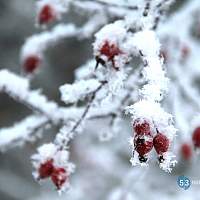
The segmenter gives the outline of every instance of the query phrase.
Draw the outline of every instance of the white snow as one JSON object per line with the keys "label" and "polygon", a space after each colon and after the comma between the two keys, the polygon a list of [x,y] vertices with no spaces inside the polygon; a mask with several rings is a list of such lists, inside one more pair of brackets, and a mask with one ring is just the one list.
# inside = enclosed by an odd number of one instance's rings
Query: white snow
{"label": "white snow", "polygon": [[61,96],[61,100],[65,102],[66,104],[70,103],[74,103],[80,100],[82,100],[87,96],[89,95],[97,89],[101,84],[98,80],[94,79],[89,79],[87,80],[81,80],[72,84],[66,84],[60,87]]}

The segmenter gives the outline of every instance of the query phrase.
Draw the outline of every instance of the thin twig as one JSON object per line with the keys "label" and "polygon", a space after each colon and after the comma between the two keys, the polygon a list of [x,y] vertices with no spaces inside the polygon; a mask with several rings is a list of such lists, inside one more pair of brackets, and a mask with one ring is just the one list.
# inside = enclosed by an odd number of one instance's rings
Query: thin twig
{"label": "thin twig", "polygon": [[85,110],[80,118],[76,123],[72,129],[71,129],[70,133],[74,132],[82,122],[85,118],[88,112],[91,107],[94,100],[98,91],[102,89],[101,88],[108,82],[106,81],[104,81],[92,94],[90,100],[87,105],[85,109]]}

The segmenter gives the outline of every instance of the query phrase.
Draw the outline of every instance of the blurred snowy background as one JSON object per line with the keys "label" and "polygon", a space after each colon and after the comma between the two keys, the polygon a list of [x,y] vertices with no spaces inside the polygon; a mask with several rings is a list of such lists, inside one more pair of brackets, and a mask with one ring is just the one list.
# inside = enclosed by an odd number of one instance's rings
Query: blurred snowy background
{"label": "blurred snowy background", "polygon": [[[71,192],[59,198],[57,194],[47,183],[41,186],[32,178],[32,167],[30,161],[30,156],[35,153],[36,147],[45,142],[52,141],[57,130],[49,130],[44,134],[44,138],[33,144],[28,144],[22,149],[18,148],[12,149],[5,153],[0,153],[0,200],[57,200],[55,199],[85,200],[85,196],[89,200],[101,200],[109,198],[110,200],[121,199],[121,200],[148,199],[181,199],[200,199],[200,193],[195,193],[200,185],[194,186],[189,191],[184,191],[177,186],[177,176],[184,174],[196,180],[200,178],[198,171],[197,160],[195,165],[185,162],[180,162],[178,166],[170,176],[162,171],[158,168],[153,166],[148,169],[135,168],[131,168],[129,161],[130,151],[127,147],[127,141],[123,139],[130,136],[121,134],[117,139],[101,144],[94,134],[98,127],[101,128],[101,124],[97,124],[96,126],[90,129],[90,133],[82,137],[77,137],[72,146],[72,159],[78,166],[76,174],[72,176],[72,183],[73,187]],[[19,59],[20,49],[26,38],[39,30],[35,28],[35,7],[34,0],[0,0],[0,68],[7,68],[15,72],[20,73],[21,69]],[[91,41],[79,41],[75,39],[68,39],[61,41],[51,48],[45,53],[45,62],[42,67],[41,72],[34,78],[33,87],[38,88],[42,86],[44,93],[51,99],[57,100],[60,104],[58,87],[64,83],[73,81],[73,69],[85,62],[88,58],[92,56],[92,50]],[[18,121],[31,112],[22,105],[17,103],[5,95],[0,94],[0,126],[10,126],[14,121]],[[184,0],[178,0],[170,12],[173,12],[186,1]],[[108,155],[104,148],[112,148],[114,155]],[[78,22],[83,19],[78,19],[72,13],[67,19],[72,18]],[[98,160],[105,160],[105,165],[99,165]],[[144,181],[148,183],[149,188],[143,186]],[[130,184],[128,180],[136,180]],[[137,192],[143,190],[143,197],[141,191],[138,195]],[[108,166],[116,166],[112,169]],[[104,177],[110,176],[109,180]],[[127,194],[129,190],[133,192]],[[123,189],[125,196],[123,194],[122,189]],[[121,188],[122,184],[124,188]]]}

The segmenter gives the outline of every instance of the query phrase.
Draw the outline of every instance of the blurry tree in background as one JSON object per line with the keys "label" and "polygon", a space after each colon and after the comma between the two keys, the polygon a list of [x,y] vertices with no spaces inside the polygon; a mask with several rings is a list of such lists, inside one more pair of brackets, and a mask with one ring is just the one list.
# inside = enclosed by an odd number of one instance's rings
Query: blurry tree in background
{"label": "blurry tree in background", "polygon": [[[14,199],[19,200],[71,199],[75,200],[90,199],[124,200],[151,199],[198,199],[200,195],[198,185],[192,185],[185,194],[182,189],[185,185],[178,188],[177,177],[183,174],[193,180],[200,180],[200,175],[198,171],[198,154],[200,146],[199,87],[199,71],[200,4],[198,0],[185,1],[163,0],[60,0],[16,1],[0,1],[0,42],[1,46],[0,53],[1,68],[0,73],[0,120],[1,124],[0,135],[1,164],[0,169],[0,192],[2,200]],[[42,185],[37,184],[38,180]],[[33,171],[34,180],[31,173]]]}

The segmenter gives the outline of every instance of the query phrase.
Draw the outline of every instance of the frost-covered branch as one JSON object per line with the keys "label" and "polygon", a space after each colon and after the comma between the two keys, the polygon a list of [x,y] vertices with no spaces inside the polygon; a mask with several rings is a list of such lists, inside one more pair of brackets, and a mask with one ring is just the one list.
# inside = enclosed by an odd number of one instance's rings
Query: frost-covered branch
{"label": "frost-covered branch", "polygon": [[38,115],[32,115],[28,117],[27,117],[20,122],[17,123],[11,127],[7,128],[2,128],[0,131],[0,150],[3,151],[8,150],[6,149],[12,148],[16,146],[20,146],[24,144],[26,142],[33,142],[36,138],[37,134],[39,138],[43,128],[47,127],[48,128],[49,123],[50,125],[50,121],[45,117]]}
{"label": "frost-covered branch", "polygon": [[[72,121],[76,121],[76,119],[83,119],[88,110],[90,106],[82,107],[76,107],[72,106],[64,108],[59,106],[53,101],[48,101],[46,97],[41,94],[40,90],[30,90],[29,81],[25,78],[23,78],[6,70],[0,70],[0,78],[1,82],[0,84],[1,92],[5,92],[17,101],[22,103],[29,108],[38,114],[26,118],[20,122],[9,128],[5,128],[1,130],[0,138],[1,142],[0,147],[1,150],[11,148],[19,144],[24,144],[25,141],[34,140],[39,130],[44,128],[47,125],[51,126],[54,125],[61,125],[66,122]],[[90,96],[91,100],[94,98],[96,93],[106,82],[100,82],[94,79],[89,80],[85,82],[85,87],[84,85],[84,81],[80,81],[80,83],[76,83],[73,87],[67,84],[61,87],[61,93],[63,96],[63,100],[67,103],[75,102],[81,100],[82,100],[88,96]],[[92,120],[102,118],[106,118],[112,116],[114,116],[118,109],[120,108],[121,104],[116,105],[109,105],[105,108],[100,110],[95,108],[92,108],[88,117],[87,116],[87,120]],[[82,94],[79,88],[82,88]],[[11,80],[8,83],[7,80]],[[6,137],[9,135],[11,137]]]}
{"label": "frost-covered branch", "polygon": [[0,91],[8,94],[17,101],[21,102],[34,111],[46,116],[49,119],[53,121],[51,122],[57,121],[61,114],[60,112],[54,112],[58,110],[58,106],[55,102],[51,101],[48,101],[46,97],[42,95],[40,90],[31,91],[30,88],[29,81],[25,78],[20,77],[6,70],[1,70],[0,73]]}
{"label": "frost-covered branch", "polygon": [[59,24],[52,30],[50,32],[48,31],[43,32],[37,35],[32,36],[26,40],[26,41],[23,47],[22,46],[21,57],[22,62],[26,62],[24,61],[30,56],[36,56],[40,58],[44,55],[43,54],[44,50],[50,46],[51,46],[60,39],[76,36],[78,34],[79,30],[79,29],[72,24]]}

